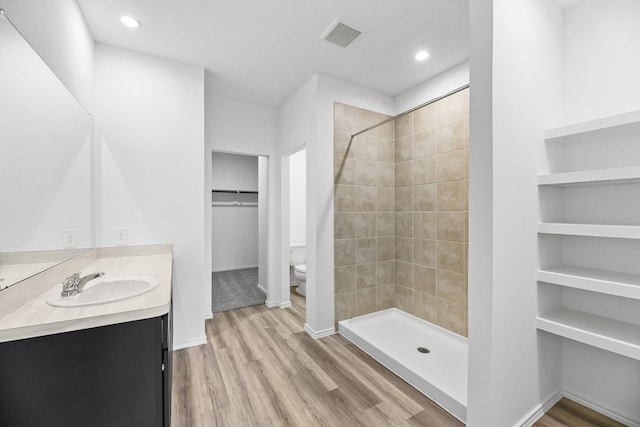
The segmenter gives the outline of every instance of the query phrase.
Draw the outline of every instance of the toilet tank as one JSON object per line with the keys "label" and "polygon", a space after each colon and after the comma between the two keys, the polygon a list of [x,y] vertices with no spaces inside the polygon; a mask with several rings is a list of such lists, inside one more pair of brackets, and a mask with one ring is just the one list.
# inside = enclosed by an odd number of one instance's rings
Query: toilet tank
{"label": "toilet tank", "polygon": [[289,246],[290,262],[290,266],[302,265],[306,263],[306,243],[302,242],[291,242]]}

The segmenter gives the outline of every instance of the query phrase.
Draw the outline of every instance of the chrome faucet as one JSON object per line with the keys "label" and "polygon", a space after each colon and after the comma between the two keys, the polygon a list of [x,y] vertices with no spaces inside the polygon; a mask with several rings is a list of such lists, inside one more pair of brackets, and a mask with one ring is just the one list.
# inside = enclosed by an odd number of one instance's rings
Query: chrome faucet
{"label": "chrome faucet", "polygon": [[65,279],[62,283],[63,288],[61,292],[61,297],[66,297],[82,292],[83,289],[87,282],[96,278],[104,275],[104,272],[99,272],[80,277],[79,273],[75,273]]}

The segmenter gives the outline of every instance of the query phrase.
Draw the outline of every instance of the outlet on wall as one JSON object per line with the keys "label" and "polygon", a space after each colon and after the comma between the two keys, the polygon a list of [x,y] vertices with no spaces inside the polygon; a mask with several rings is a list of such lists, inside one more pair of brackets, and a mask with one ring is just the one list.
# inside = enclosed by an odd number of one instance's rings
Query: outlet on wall
{"label": "outlet on wall", "polygon": [[64,230],[64,242],[63,247],[66,249],[77,248],[77,234],[78,230],[72,229],[67,229],[69,230]]}
{"label": "outlet on wall", "polygon": [[115,231],[116,232],[115,237],[115,245],[118,246],[124,246],[128,245],[128,229],[123,227],[119,228],[116,228]]}

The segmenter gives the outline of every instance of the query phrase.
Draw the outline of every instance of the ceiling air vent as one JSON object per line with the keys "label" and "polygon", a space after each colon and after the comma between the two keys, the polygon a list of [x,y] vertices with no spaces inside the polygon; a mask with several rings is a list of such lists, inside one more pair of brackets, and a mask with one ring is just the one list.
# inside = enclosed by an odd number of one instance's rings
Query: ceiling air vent
{"label": "ceiling air vent", "polygon": [[354,41],[362,32],[358,30],[351,24],[347,25],[344,19],[337,17],[321,35],[322,39],[342,47],[346,47]]}

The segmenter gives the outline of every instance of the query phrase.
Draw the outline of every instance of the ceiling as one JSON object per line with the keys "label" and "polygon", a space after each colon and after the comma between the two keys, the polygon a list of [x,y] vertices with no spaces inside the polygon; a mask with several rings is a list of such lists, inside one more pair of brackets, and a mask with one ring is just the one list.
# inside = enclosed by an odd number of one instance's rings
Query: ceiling
{"label": "ceiling", "polygon": [[[469,0],[189,0],[181,2],[162,0],[78,0],[79,4],[96,41],[204,67],[206,71],[207,93],[275,107],[280,106],[315,73],[325,73],[394,96],[467,59],[469,55]],[[319,39],[324,30],[339,15],[363,32],[349,47],[342,48]],[[143,24],[135,31],[120,25],[119,17],[123,14],[131,14]],[[418,49],[430,51],[430,58],[418,64],[413,57]]]}

